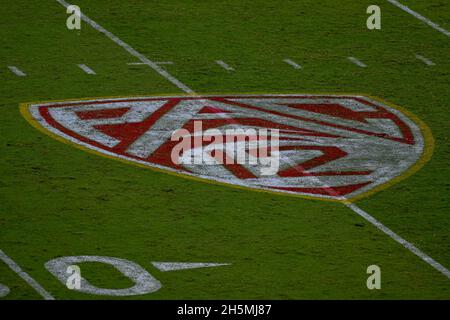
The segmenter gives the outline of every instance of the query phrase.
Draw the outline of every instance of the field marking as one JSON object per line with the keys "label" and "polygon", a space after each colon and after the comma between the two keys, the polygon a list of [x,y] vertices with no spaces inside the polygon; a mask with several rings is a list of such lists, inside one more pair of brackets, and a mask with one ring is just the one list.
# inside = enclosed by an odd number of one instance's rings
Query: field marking
{"label": "field marking", "polygon": [[354,204],[352,203],[344,203],[346,206],[362,217],[397,242],[410,251],[437,270],[450,279],[450,271],[442,265],[425,253],[403,238],[398,235],[390,229],[384,225],[372,216]]}
{"label": "field marking", "polygon": [[204,268],[215,267],[231,265],[228,263],[193,263],[171,262],[152,262],[152,265],[158,269],[163,272],[172,271],[184,270],[191,269]]}
{"label": "field marking", "polygon": [[8,256],[0,249],[0,259],[24,280],[38,293],[45,299],[48,300],[54,300],[55,298],[48,292],[35,280],[27,273],[21,269],[21,267]]}
{"label": "field marking", "polygon": [[402,4],[395,0],[387,0],[387,1],[396,6],[402,10],[412,15],[426,24],[430,26],[436,30],[442,33],[448,37],[450,37],[450,32],[420,14],[412,10],[408,7]]}
{"label": "field marking", "polygon": [[8,69],[15,74],[20,77],[25,77],[26,75],[25,73],[15,66],[8,66]]}
{"label": "field marking", "polygon": [[[440,272],[449,279],[450,277],[450,271],[408,242],[380,223],[373,217],[354,204],[347,201],[343,203],[353,211],[365,219],[376,227],[381,231],[385,233],[388,231],[394,237],[390,237],[403,246],[411,252],[416,255],[420,254],[419,257],[428,264]],[[148,65],[183,91],[189,94],[196,95],[194,91],[185,85],[166,71],[131,47],[108,31],[86,16],[83,13],[81,18],[94,28],[105,35],[132,55],[138,58],[142,62]],[[70,6],[63,0],[55,0],[66,8]]]}
{"label": "field marking", "polygon": [[228,65],[228,64],[221,60],[218,60],[214,62],[218,63],[217,64],[226,70],[230,72],[234,71],[236,70],[232,67]]}
{"label": "field marking", "polygon": [[84,71],[86,73],[92,75],[96,75],[95,71],[94,71],[86,65],[84,64],[78,64],[78,67]]}
{"label": "field marking", "polygon": [[347,57],[348,60],[356,65],[360,67],[365,68],[367,67],[367,65],[358,59],[354,57]]}
{"label": "field marking", "polygon": [[288,64],[292,66],[295,69],[302,69],[302,67],[298,64],[292,60],[290,59],[284,59],[283,61]]}
{"label": "field marking", "polygon": [[[406,240],[384,225],[379,221],[371,215],[353,203],[344,196],[341,197],[341,198],[344,205],[363,218],[392,239],[417,256],[448,278],[450,279],[450,271],[442,265],[425,253]],[[332,187],[321,181],[319,177],[314,177],[315,180],[322,185],[327,188],[329,195],[336,196],[336,192],[334,191]],[[287,161],[291,163],[291,165],[296,165],[290,160]]]}
{"label": "field marking", "polygon": [[[81,19],[83,20],[92,27],[106,36],[129,53],[151,68],[172,83],[180,89],[186,93],[190,94],[194,94],[194,91],[187,86],[182,83],[168,72],[157,64],[146,57],[140,53],[116,36],[85,15],[84,13],[81,13]],[[66,8],[70,6],[66,1],[62,0],[56,0],[59,4]]]}
{"label": "field marking", "polygon": [[[163,61],[161,62],[154,62],[155,64],[160,65],[171,65],[175,64],[171,61]],[[131,63],[127,63],[127,65],[146,65],[145,63],[139,62],[135,62]]]}
{"label": "field marking", "polygon": [[7,296],[10,292],[9,286],[8,288],[6,285],[0,284],[0,298]]}
{"label": "field marking", "polygon": [[434,66],[435,64],[434,62],[427,58],[421,55],[417,54],[414,56],[419,60],[423,62],[427,65],[430,66]]}

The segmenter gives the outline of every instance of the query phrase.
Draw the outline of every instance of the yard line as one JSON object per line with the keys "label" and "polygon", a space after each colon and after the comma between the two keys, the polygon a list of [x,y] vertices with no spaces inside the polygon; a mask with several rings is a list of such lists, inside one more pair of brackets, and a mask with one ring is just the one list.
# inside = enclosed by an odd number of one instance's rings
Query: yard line
{"label": "yard line", "polygon": [[298,64],[292,60],[290,59],[284,59],[283,61],[288,64],[292,66],[293,68],[298,69],[302,69],[302,67]]}
{"label": "yard line", "polygon": [[229,71],[234,71],[236,70],[232,67],[228,65],[228,64],[221,60],[218,60],[215,62],[226,70]]}
{"label": "yard line", "polygon": [[78,67],[87,73],[87,74],[94,75],[96,74],[95,71],[94,71],[86,65],[84,64],[78,64]]}
{"label": "yard line", "polygon": [[360,67],[365,68],[367,67],[367,65],[356,58],[354,57],[348,57],[347,59],[351,62]]}
{"label": "yard line", "polygon": [[[355,205],[350,203],[347,199],[343,198],[343,204],[372,224],[381,231],[390,235],[392,239],[401,244],[412,253],[416,255],[420,254],[419,257],[428,264],[439,271],[448,278],[450,278],[450,272],[446,268],[402,238],[380,223],[374,218]],[[141,54],[92,20],[82,14],[82,19],[92,26],[94,28],[105,35],[117,44],[144,63],[148,65],[183,91],[192,95],[197,95],[194,91],[185,85],[156,64]],[[65,7],[70,6],[63,0],[55,0]]]}
{"label": "yard line", "polygon": [[7,265],[16,273],[23,279],[37,292],[45,299],[48,300],[54,300],[55,298],[48,292],[35,280],[27,273],[21,269],[19,265],[15,262],[0,249],[0,259]]}
{"label": "yard line", "polygon": [[442,33],[448,37],[450,37],[450,32],[420,14],[412,10],[411,9],[395,0],[387,0],[387,1],[396,6],[402,10],[412,15],[423,22],[427,24],[436,30]]}
{"label": "yard line", "polygon": [[[448,278],[450,279],[450,271],[442,265],[409,242],[403,238],[398,235],[390,229],[384,225],[375,218],[351,202],[344,196],[341,199],[343,204],[361,217],[363,218],[392,239],[417,256]],[[321,181],[319,177],[310,176],[317,182],[325,187],[327,191],[330,196],[335,196],[337,195],[333,188]],[[296,166],[294,162],[290,160],[287,161],[294,166]],[[307,172],[307,170],[299,170],[299,172]]]}
{"label": "yard line", "polygon": [[228,64],[221,60],[216,60],[218,61],[214,61],[223,68],[228,71],[234,71],[236,70],[232,67],[228,65]]}
{"label": "yard line", "polygon": [[435,64],[434,62],[427,58],[421,55],[417,54],[414,56],[419,60],[420,60],[426,64],[426,65],[430,66],[434,66]]}
{"label": "yard line", "polygon": [[10,70],[11,71],[15,74],[20,77],[25,77],[26,75],[25,73],[16,67],[14,66],[8,66],[8,67]]}
{"label": "yard line", "polygon": [[[171,61],[163,61],[161,62],[154,62],[155,64],[160,65],[171,65],[174,63]],[[146,63],[139,62],[136,62],[132,63],[126,63],[129,65],[146,65]]]}
{"label": "yard line", "polygon": [[346,201],[345,205],[359,215],[400,244],[404,247],[427,263],[440,272],[448,278],[450,278],[450,271],[442,265],[429,256],[409,242],[404,239],[398,235],[390,229],[384,225],[372,216],[354,204],[347,202]]}
{"label": "yard line", "polygon": [[[158,73],[176,86],[181,90],[185,92],[190,94],[194,94],[194,91],[174,77],[164,69],[156,64],[156,63],[150,60],[130,46],[126,43],[85,15],[86,14],[81,13],[81,17],[85,22],[98,31],[102,33],[110,39],[129,53],[134,56],[138,59],[143,63],[147,65]],[[71,5],[63,0],[55,0],[60,4],[66,8]]]}

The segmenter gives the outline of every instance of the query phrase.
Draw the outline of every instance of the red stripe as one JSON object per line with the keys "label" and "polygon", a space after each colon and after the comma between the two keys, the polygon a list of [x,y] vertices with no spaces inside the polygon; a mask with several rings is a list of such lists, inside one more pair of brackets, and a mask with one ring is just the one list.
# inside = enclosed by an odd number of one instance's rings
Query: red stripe
{"label": "red stripe", "polygon": [[180,99],[171,99],[161,107],[154,112],[147,118],[141,122],[137,123],[110,124],[100,125],[94,126],[94,128],[103,132],[111,136],[119,138],[122,141],[112,149],[116,152],[125,152],[132,143],[133,143],[154,125],[157,120],[158,120],[175,106],[179,103]]}
{"label": "red stripe", "polygon": [[322,125],[354,132],[387,139],[407,144],[414,144],[414,140],[411,140],[411,136],[407,136],[403,138],[396,138],[384,133],[378,133],[350,127],[331,123],[329,122],[307,118],[306,117],[298,116],[270,110],[255,106],[239,102],[228,100],[224,98],[216,98],[218,97],[209,99],[238,106],[244,108],[263,112],[280,116],[294,119],[318,124]]}
{"label": "red stripe", "polygon": [[126,108],[106,109],[97,110],[81,111],[75,112],[75,113],[79,118],[83,120],[102,119],[117,118],[122,116],[131,109],[129,108],[131,107],[124,107]]}

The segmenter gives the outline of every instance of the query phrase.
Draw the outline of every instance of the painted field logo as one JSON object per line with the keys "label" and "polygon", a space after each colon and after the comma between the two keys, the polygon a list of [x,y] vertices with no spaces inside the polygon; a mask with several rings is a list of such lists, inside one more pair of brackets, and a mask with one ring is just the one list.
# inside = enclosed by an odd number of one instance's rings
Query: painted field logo
{"label": "painted field logo", "polygon": [[[363,96],[315,95],[262,95],[254,96],[151,97],[108,99],[22,105],[22,112],[35,126],[70,142],[104,155],[189,176],[245,187],[336,200],[346,200],[361,196],[375,190],[416,170],[430,155],[425,150],[427,145],[432,146],[431,133],[418,119],[413,120],[397,109],[377,100]],[[209,159],[208,163],[174,162],[171,155],[178,142],[171,139],[173,133],[180,129],[195,136],[194,128],[196,123],[201,122],[203,131],[214,129],[223,133],[228,129],[274,130],[279,135],[277,169],[271,176],[261,174],[261,162],[243,163],[215,162],[207,146],[214,141],[204,141],[192,147]],[[248,144],[244,141],[241,147],[249,153]],[[258,152],[251,155],[258,157]]]}

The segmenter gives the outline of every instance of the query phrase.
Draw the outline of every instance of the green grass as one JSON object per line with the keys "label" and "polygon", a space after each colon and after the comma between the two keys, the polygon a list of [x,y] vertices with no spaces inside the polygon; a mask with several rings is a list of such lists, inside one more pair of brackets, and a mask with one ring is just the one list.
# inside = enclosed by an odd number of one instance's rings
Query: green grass
{"label": "green grass", "polygon": [[[82,31],[70,31],[65,28],[66,12],[56,1],[33,1],[17,0],[1,7],[4,13],[0,22],[0,109],[0,248],[58,299],[82,299],[103,298],[69,291],[44,268],[44,262],[59,256],[96,255],[120,257],[140,264],[163,284],[162,290],[137,299],[213,298],[334,299],[450,299],[450,280],[342,205],[333,203],[241,190],[197,182],[128,165],[85,152],[54,140],[31,127],[19,113],[19,102],[92,97],[171,93],[180,93],[176,87],[147,67],[125,65],[137,60],[104,36],[83,22]],[[223,1],[175,0],[152,2],[142,0],[126,1],[76,1],[88,16],[154,61],[175,61],[166,69],[197,92],[210,93],[362,92],[383,98],[406,108],[428,124],[437,143],[432,160],[411,177],[356,204],[444,265],[450,268],[449,170],[450,158],[449,123],[450,43],[448,38],[387,2],[382,4],[382,31],[370,31],[365,28],[366,10],[371,1],[283,1]],[[81,271],[93,284],[115,288],[126,286],[128,282],[110,268],[87,263]],[[40,297],[26,283],[0,262],[0,282],[10,287],[9,299],[35,299]],[[153,267],[150,261],[229,262],[231,266],[162,273]],[[425,5],[413,0],[410,7],[448,28],[449,3],[433,0]],[[369,291],[366,287],[366,267],[372,264],[380,265],[382,272],[382,291]],[[235,73],[227,73],[213,62],[220,58],[236,68]],[[345,60],[351,54],[369,65],[362,70]],[[19,79],[7,69],[7,65],[16,65],[29,75]],[[413,57],[417,52],[436,62],[436,66],[428,67]],[[83,62],[98,72],[96,76],[85,75],[77,66]],[[298,72],[282,62],[286,57],[301,64],[305,68]]]}

